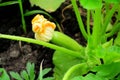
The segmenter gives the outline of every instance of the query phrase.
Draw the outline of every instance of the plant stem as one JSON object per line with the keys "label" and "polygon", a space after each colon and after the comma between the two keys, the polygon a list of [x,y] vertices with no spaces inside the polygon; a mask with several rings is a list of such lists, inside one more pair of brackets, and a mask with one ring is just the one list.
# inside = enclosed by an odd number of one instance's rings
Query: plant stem
{"label": "plant stem", "polygon": [[119,4],[117,9],[118,11],[115,23],[113,24],[116,25],[120,20],[120,8],[119,10],[120,5]]}
{"label": "plant stem", "polygon": [[24,32],[26,33],[26,26],[24,16],[22,4],[22,0],[18,0],[19,6],[21,13],[22,24],[23,28],[22,26]]}
{"label": "plant stem", "polygon": [[51,15],[46,12],[42,10],[31,10],[33,11],[29,11],[24,14],[24,16],[29,16],[35,14],[41,14],[39,13],[44,14],[46,15],[55,22],[57,27],[60,32],[63,32],[59,24]]}
{"label": "plant stem", "polygon": [[87,10],[87,32],[89,36],[90,34],[90,10]]}
{"label": "plant stem", "polygon": [[[71,75],[75,73],[73,72],[76,71],[77,70],[77,72],[81,73],[80,74],[79,76],[84,74],[88,72],[88,68],[89,69],[87,64],[85,63],[80,63],[82,64],[77,64],[71,67],[65,74],[62,80],[69,80]],[[81,71],[79,71],[76,69],[79,69]]]}
{"label": "plant stem", "polygon": [[76,15],[79,26],[80,30],[81,30],[82,34],[87,41],[88,37],[88,36],[85,30],[83,22],[78,8],[76,2],[76,0],[71,0],[73,7],[74,10]]}
{"label": "plant stem", "polygon": [[115,24],[110,32],[106,34],[106,37],[110,37],[114,35],[116,32],[120,30],[120,23],[116,24]]}
{"label": "plant stem", "polygon": [[101,36],[101,32],[100,34],[101,28],[101,8],[100,10],[99,8],[95,10],[94,17],[93,16],[94,21],[93,28],[92,36],[92,40],[93,42],[89,45],[93,45],[94,49],[99,43],[100,45],[101,38],[100,40]]}
{"label": "plant stem", "polygon": [[5,6],[16,4],[18,4],[18,1],[8,1],[6,2],[0,3],[0,7]]}
{"label": "plant stem", "polygon": [[63,47],[58,46],[53,44],[42,41],[29,38],[28,38],[17,36],[8,35],[4,34],[0,34],[0,38],[2,38],[14,40],[22,41],[30,43],[39,44],[37,45],[42,45],[49,48],[63,52],[65,52],[65,53],[70,55],[73,56],[80,58],[81,58],[80,55],[80,53],[79,52],[70,50]]}
{"label": "plant stem", "polygon": [[105,3],[105,7],[106,13],[108,13],[110,9],[110,4],[109,3]]}
{"label": "plant stem", "polygon": [[106,29],[113,15],[115,11],[118,6],[118,4],[114,4],[116,5],[113,5],[112,9],[109,11],[108,12],[106,15],[104,20],[105,22],[102,28],[102,34],[104,35],[106,31]]}
{"label": "plant stem", "polygon": [[43,68],[43,61],[44,61],[43,59],[40,65],[40,69],[39,78],[38,80],[43,80],[43,72],[42,74]]}

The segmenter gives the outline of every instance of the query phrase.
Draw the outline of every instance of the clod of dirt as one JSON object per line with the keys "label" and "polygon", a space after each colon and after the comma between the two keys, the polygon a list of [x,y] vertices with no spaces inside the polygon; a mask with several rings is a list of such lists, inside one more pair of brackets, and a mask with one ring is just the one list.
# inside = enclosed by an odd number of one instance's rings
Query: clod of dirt
{"label": "clod of dirt", "polygon": [[26,54],[27,54],[31,52],[32,50],[30,45],[25,45],[20,48],[22,53],[23,51],[25,55]]}
{"label": "clod of dirt", "polygon": [[20,53],[19,50],[14,50],[10,52],[10,57],[14,58],[18,57]]}
{"label": "clod of dirt", "polygon": [[19,51],[18,47],[19,49],[18,44],[14,45],[11,45],[9,50],[6,52],[10,54],[8,55],[12,58],[17,58],[20,54],[20,49]]}

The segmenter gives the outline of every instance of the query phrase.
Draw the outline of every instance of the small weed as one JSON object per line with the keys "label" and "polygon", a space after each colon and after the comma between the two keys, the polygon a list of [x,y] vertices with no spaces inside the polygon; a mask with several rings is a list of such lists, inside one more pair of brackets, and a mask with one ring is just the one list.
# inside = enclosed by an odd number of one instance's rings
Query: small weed
{"label": "small weed", "polygon": [[[10,80],[10,77],[14,79],[17,80],[35,80],[36,75],[35,72],[35,68],[34,70],[35,66],[34,63],[32,63],[28,62],[26,66],[26,70],[22,70],[20,73],[12,71],[10,71],[10,76],[8,74],[5,70],[4,68],[0,68],[0,80]],[[39,76],[37,80],[54,80],[53,77],[51,77],[43,78],[45,74],[46,75],[51,69],[52,68],[47,68],[42,70],[42,67],[40,71],[39,74]],[[40,66],[41,68],[42,66],[43,65]]]}

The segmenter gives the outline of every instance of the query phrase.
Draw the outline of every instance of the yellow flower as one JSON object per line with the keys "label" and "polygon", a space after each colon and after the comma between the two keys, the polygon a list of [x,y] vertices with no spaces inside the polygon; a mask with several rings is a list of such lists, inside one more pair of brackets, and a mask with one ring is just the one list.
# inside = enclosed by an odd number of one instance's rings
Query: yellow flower
{"label": "yellow flower", "polygon": [[56,25],[52,22],[51,22],[44,18],[44,16],[37,14],[32,20],[32,30],[35,34],[35,38],[38,40],[46,41],[50,41],[52,38],[54,30],[56,27]]}

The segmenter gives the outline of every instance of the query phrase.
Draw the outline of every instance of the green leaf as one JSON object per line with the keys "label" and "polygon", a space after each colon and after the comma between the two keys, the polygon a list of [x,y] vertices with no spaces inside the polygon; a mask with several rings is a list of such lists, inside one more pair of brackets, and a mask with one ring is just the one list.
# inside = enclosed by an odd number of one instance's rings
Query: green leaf
{"label": "green leaf", "polygon": [[120,61],[120,47],[116,46],[111,46],[107,48],[98,47],[95,52],[97,54],[95,54],[97,58],[99,58],[100,60],[100,58],[104,60],[102,61],[106,64],[109,64],[113,62],[117,62]]}
{"label": "green leaf", "polygon": [[110,3],[120,3],[120,0],[104,0],[105,2]]}
{"label": "green leaf", "polygon": [[14,79],[19,80],[23,80],[21,76],[20,77],[19,73],[11,71],[10,74]]}
{"label": "green leaf", "polygon": [[35,67],[34,63],[32,63],[28,62],[26,68],[30,78],[30,80],[34,80],[35,78],[34,67]]}
{"label": "green leaf", "polygon": [[112,79],[117,76],[120,72],[120,68],[119,70],[120,66],[120,62],[116,62],[114,63],[109,64],[105,64],[98,66],[97,66],[91,71],[98,72],[95,74],[105,78]]}
{"label": "green leaf", "polygon": [[120,46],[120,32],[118,32],[116,39],[115,37],[114,45]]}
{"label": "green leaf", "polygon": [[71,79],[72,80],[84,80],[82,76],[77,76]]}
{"label": "green leaf", "polygon": [[57,7],[58,9],[59,7],[62,3],[63,2],[66,0],[29,0],[31,4],[31,6],[35,5],[38,6],[43,9],[49,12],[53,12],[56,11]]}
{"label": "green leaf", "polygon": [[40,69],[39,73],[38,80],[42,80],[43,78],[42,69],[43,71],[42,65],[44,60],[42,60],[40,65]]}
{"label": "green leaf", "polygon": [[43,69],[42,71],[43,77],[45,75],[49,72],[50,72],[52,68],[45,68],[47,69]]}
{"label": "green leaf", "polygon": [[42,69],[43,59],[40,66],[40,70],[39,75],[37,80],[54,80],[53,77],[42,78],[52,69],[50,68],[48,68]]}
{"label": "green leaf", "polygon": [[86,9],[90,10],[93,9],[102,8],[102,0],[79,0],[81,5]]}
{"label": "green leaf", "polygon": [[84,76],[79,76],[72,79],[73,80],[109,80],[107,79],[94,74],[91,73],[87,75],[83,77]]}
{"label": "green leaf", "polygon": [[105,63],[116,62],[120,61],[120,47],[114,46],[109,47],[106,51],[106,55],[104,56],[105,62]]}
{"label": "green leaf", "polygon": [[48,78],[44,78],[43,80],[56,80],[52,77],[46,77]]}
{"label": "green leaf", "polygon": [[[44,76],[52,69],[50,68],[46,68],[42,70],[41,68],[42,71],[40,71],[39,74],[38,80],[42,80],[40,79],[45,80],[54,80],[53,77],[42,78],[44,77],[42,76]],[[42,75],[41,73],[42,72]]]}
{"label": "green leaf", "polygon": [[24,69],[22,72],[21,70],[21,75],[24,80],[29,80],[29,75],[28,74]]}
{"label": "green leaf", "polygon": [[111,31],[113,27],[114,26],[110,23],[109,23],[106,29],[106,32]]}
{"label": "green leaf", "polygon": [[[55,51],[55,52],[53,56],[53,62],[55,66],[54,70],[54,74],[55,80],[62,80],[62,79],[64,75],[67,71],[68,69],[77,64],[79,64],[83,62],[82,59],[69,55],[59,51]],[[82,73],[78,72],[81,70],[76,70],[78,71],[74,73],[71,77],[73,77],[77,75],[80,75]]]}
{"label": "green leaf", "polygon": [[102,45],[103,48],[107,48],[113,45],[113,39],[112,39],[108,41],[103,44]]}
{"label": "green leaf", "polygon": [[116,80],[120,80],[120,75],[119,73],[118,77],[115,78]]}
{"label": "green leaf", "polygon": [[0,68],[0,80],[10,80],[9,76],[4,68]]}

